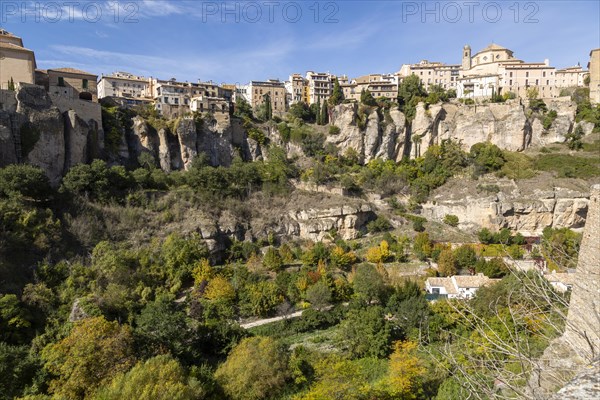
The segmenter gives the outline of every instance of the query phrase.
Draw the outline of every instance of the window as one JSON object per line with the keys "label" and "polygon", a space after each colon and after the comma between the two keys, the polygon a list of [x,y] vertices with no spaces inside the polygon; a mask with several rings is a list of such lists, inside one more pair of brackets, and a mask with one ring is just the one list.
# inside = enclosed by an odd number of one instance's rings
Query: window
{"label": "window", "polygon": [[166,104],[168,104],[169,103],[168,98],[169,97],[164,97],[163,100],[165,101],[162,101]]}
{"label": "window", "polygon": [[510,72],[509,76],[512,77],[513,77],[513,72]]}
{"label": "window", "polygon": [[64,87],[65,85],[64,81],[64,77],[58,77],[58,86],[60,87]]}
{"label": "window", "polygon": [[526,77],[529,77],[529,72],[526,72]]}
{"label": "window", "polygon": [[546,77],[546,71],[543,71],[543,77]]}
{"label": "window", "polygon": [[84,89],[88,89],[88,81],[87,79],[83,79],[82,82],[82,88]]}

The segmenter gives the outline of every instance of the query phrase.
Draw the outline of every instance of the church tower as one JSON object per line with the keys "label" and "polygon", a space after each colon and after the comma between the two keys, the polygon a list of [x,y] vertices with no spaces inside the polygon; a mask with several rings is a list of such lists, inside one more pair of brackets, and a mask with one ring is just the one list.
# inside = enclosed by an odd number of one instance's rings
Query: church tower
{"label": "church tower", "polygon": [[471,69],[472,65],[471,52],[471,48],[469,45],[465,45],[463,48],[462,64],[462,68],[464,71],[469,70]]}

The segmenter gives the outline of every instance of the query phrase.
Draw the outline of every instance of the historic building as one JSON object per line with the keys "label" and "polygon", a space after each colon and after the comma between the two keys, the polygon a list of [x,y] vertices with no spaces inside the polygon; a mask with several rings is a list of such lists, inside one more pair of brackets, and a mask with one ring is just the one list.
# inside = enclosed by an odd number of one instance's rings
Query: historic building
{"label": "historic building", "polygon": [[0,89],[7,89],[14,84],[16,88],[17,83],[26,83],[31,84],[35,83],[35,77],[36,63],[35,56],[33,51],[24,47],[22,39],[3,29],[0,29]]}
{"label": "historic building", "polygon": [[54,68],[46,71],[48,77],[49,93],[56,96],[71,100],[79,99],[96,102],[98,101],[97,80],[97,75],[92,73],[72,68]]}
{"label": "historic building", "polygon": [[590,93],[590,101],[595,104],[600,104],[600,48],[590,51],[590,60],[588,64],[588,68],[590,73],[590,79],[589,83]]}

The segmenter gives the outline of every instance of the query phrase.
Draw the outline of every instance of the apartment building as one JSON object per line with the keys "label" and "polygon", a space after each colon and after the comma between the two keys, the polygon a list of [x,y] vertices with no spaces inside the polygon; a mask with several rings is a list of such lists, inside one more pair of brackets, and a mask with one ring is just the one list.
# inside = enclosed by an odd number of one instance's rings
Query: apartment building
{"label": "apartment building", "polygon": [[77,99],[90,101],[94,102],[98,102],[97,75],[84,71],[72,68],[56,68],[45,71],[38,70],[39,75],[47,74],[47,78],[44,79],[40,77],[40,79],[47,80],[49,93],[64,99],[73,100]]}
{"label": "apartment building", "polygon": [[31,84],[35,83],[35,74],[36,64],[35,55],[33,51],[24,47],[23,42],[21,38],[3,29],[0,29],[0,89],[8,89],[11,81],[16,85],[19,83],[26,83]]}
{"label": "apartment building", "polygon": [[419,77],[426,90],[429,90],[431,85],[438,85],[447,90],[452,89],[456,89],[457,85],[457,80],[460,75],[461,65],[450,64],[446,64],[439,62],[430,62],[427,60],[423,60],[416,64],[403,64],[400,71],[396,73],[397,78],[400,82],[405,78],[411,75],[415,75]]}
{"label": "apartment building", "polygon": [[328,100],[332,93],[335,76],[329,73],[323,73],[308,71],[306,75],[306,79],[308,88],[308,104],[322,103]]}
{"label": "apartment building", "polygon": [[233,91],[222,88],[217,84],[211,81],[207,82],[198,81],[197,83],[189,82],[180,82],[173,78],[169,80],[163,80],[152,78],[150,81],[150,88],[156,109],[166,118],[176,118],[191,112],[191,100],[199,96],[203,96],[209,98],[224,98],[227,102],[231,100]]}
{"label": "apartment building", "polygon": [[590,81],[589,85],[590,91],[590,101],[594,104],[600,104],[600,48],[590,51],[590,60],[588,64],[588,67],[590,75]]}
{"label": "apartment building", "polygon": [[584,83],[586,76],[589,76],[589,71],[585,70],[579,65],[574,66],[556,70],[555,79],[555,83],[558,88],[578,87],[582,87],[586,84]]}
{"label": "apartment building", "polygon": [[150,104],[153,100],[151,88],[151,79],[125,72],[115,72],[110,75],[101,75],[98,85],[98,99],[111,98],[123,106],[128,107],[146,104]]}
{"label": "apartment building", "polygon": [[268,94],[270,98],[272,111],[274,115],[280,115],[287,111],[288,106],[287,99],[287,93],[285,83],[280,81],[277,79],[272,79],[265,81],[253,81],[241,88],[241,93],[255,111],[264,103],[266,95]]}
{"label": "apartment building", "polygon": [[220,97],[212,97],[202,95],[195,97],[190,100],[190,110],[193,112],[201,112],[199,113],[209,112],[214,114],[218,113],[225,114],[225,113],[229,114],[230,110],[230,101],[224,98]]}
{"label": "apartment building", "polygon": [[285,82],[285,87],[288,97],[288,104],[291,105],[295,103],[301,102],[305,101],[305,90],[308,86],[308,81],[300,74],[293,74],[289,76],[289,80]]}

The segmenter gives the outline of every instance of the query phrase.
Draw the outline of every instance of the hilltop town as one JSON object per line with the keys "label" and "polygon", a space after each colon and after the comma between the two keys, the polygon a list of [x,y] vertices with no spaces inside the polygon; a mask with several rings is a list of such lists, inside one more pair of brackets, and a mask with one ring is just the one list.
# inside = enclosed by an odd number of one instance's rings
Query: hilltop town
{"label": "hilltop town", "polygon": [[552,67],[547,59],[542,62],[527,62],[514,57],[514,51],[493,43],[474,54],[468,44],[461,50],[461,64],[450,64],[424,60],[416,64],[403,64],[396,73],[375,73],[355,78],[323,72],[308,71],[305,75],[293,73],[286,82],[278,79],[254,80],[244,85],[209,82],[182,82],[174,78],[170,79],[138,76],[125,72],[98,75],[66,66],[45,70],[37,69],[34,51],[25,47],[21,38],[5,30],[0,30],[2,65],[0,72],[0,89],[7,89],[21,83],[42,85],[53,99],[96,101],[100,99],[111,99],[124,106],[152,105],[164,118],[176,118],[196,111],[229,112],[238,98],[242,98],[256,110],[268,99],[273,115],[282,116],[294,103],[303,102],[309,105],[326,103],[332,94],[337,80],[346,101],[359,102],[362,91],[368,91],[373,97],[393,100],[397,97],[399,84],[410,75],[417,75],[427,91],[436,88],[451,92],[455,98],[480,102],[499,96],[507,98],[527,98],[529,90],[536,89],[540,99],[556,98],[569,93],[566,89],[589,86],[591,102],[600,103],[600,49],[590,50],[590,60],[585,70],[581,65],[562,68]]}

